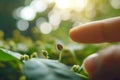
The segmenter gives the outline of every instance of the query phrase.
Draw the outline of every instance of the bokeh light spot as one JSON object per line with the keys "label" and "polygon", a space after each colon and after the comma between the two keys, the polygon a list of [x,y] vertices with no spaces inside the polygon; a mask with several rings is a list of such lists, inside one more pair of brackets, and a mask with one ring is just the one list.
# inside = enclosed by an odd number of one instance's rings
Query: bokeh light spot
{"label": "bokeh light spot", "polygon": [[120,0],[110,0],[110,4],[111,4],[113,8],[118,9],[120,9]]}
{"label": "bokeh light spot", "polygon": [[30,6],[34,8],[36,12],[42,12],[46,10],[48,6],[48,1],[46,0],[34,0],[32,1]]}
{"label": "bokeh light spot", "polygon": [[36,26],[39,27],[41,23],[48,21],[43,17],[41,17],[37,19],[36,22]]}
{"label": "bokeh light spot", "polygon": [[74,9],[76,11],[82,11],[86,6],[88,2],[88,0],[74,0],[76,1],[74,5],[73,3]]}
{"label": "bokeh light spot", "polygon": [[56,6],[61,9],[63,9],[70,8],[72,4],[72,0],[56,0]]}
{"label": "bokeh light spot", "polygon": [[28,21],[23,20],[19,20],[17,23],[17,28],[21,31],[26,31],[29,27],[29,25]]}
{"label": "bokeh light spot", "polygon": [[47,17],[49,17],[49,22],[54,26],[59,26],[59,25],[61,21],[61,17],[60,13],[56,12],[52,14],[51,14]]}
{"label": "bokeh light spot", "polygon": [[61,11],[61,16],[62,20],[69,20],[71,18],[71,14],[70,11],[64,10]]}
{"label": "bokeh light spot", "polygon": [[13,16],[15,19],[19,19],[20,17],[20,12],[23,8],[24,7],[20,7],[16,9],[13,11]]}
{"label": "bokeh light spot", "polygon": [[95,17],[97,13],[96,14],[95,6],[93,5],[89,5],[88,9],[87,7],[85,14],[87,18],[88,17],[90,19]]}
{"label": "bokeh light spot", "polygon": [[50,23],[46,22],[45,22],[41,23],[41,25],[39,27],[40,31],[44,34],[48,34],[52,31],[52,27]]}
{"label": "bokeh light spot", "polygon": [[50,3],[54,3],[56,1],[54,0],[46,0]]}
{"label": "bokeh light spot", "polygon": [[29,6],[26,6],[28,7],[24,7],[21,11],[20,14],[21,18],[26,20],[30,20],[30,21],[34,19],[36,15],[36,12],[33,10],[34,9]]}

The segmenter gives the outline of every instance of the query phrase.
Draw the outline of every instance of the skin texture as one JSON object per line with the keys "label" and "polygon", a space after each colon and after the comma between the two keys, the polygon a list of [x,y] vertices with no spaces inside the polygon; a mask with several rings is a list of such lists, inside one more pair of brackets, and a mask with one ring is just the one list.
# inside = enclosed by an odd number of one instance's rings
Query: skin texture
{"label": "skin texture", "polygon": [[120,40],[120,36],[119,38],[120,32],[120,17],[115,17],[117,18],[112,18],[104,20],[92,22],[87,24],[84,24],[78,27],[76,27],[70,30],[69,34],[72,40],[80,43],[82,42],[83,43],[95,43],[110,42],[119,42]]}
{"label": "skin texture", "polygon": [[88,70],[86,70],[91,80],[120,80],[120,46],[112,46],[107,48],[103,50],[102,50],[97,53],[91,55],[87,58],[84,60],[84,68],[86,69]]}
{"label": "skin texture", "polygon": [[[84,65],[84,69],[88,74],[89,78],[92,80],[120,80],[120,45],[114,45],[116,46],[111,46],[96,53],[89,56],[85,59],[83,63]],[[114,17],[116,18],[104,19],[106,20],[97,21],[85,24],[78,27],[76,27],[70,30],[69,34],[72,40],[77,42],[80,43],[95,43],[112,42],[119,42],[120,40],[120,17]]]}

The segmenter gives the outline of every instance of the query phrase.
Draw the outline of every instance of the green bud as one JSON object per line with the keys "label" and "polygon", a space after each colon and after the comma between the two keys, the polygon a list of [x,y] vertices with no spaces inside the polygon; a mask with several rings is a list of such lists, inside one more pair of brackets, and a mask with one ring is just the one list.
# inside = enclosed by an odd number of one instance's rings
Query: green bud
{"label": "green bud", "polygon": [[75,65],[70,69],[74,72],[80,73],[83,69],[83,64],[82,66],[76,65]]}
{"label": "green bud", "polygon": [[60,51],[59,56],[59,60],[58,60],[60,63],[62,56],[62,52],[63,48],[62,44],[57,44],[57,46],[56,46],[59,51]]}
{"label": "green bud", "polygon": [[46,50],[42,50],[42,53],[45,57],[47,60],[49,58],[48,53]]}
{"label": "green bud", "polygon": [[38,56],[37,52],[34,52],[31,56],[31,58],[37,58]]}
{"label": "green bud", "polygon": [[21,61],[25,60],[25,58],[23,54],[20,58]]}
{"label": "green bud", "polygon": [[29,56],[25,54],[24,55],[24,60],[27,60],[25,61],[29,60]]}

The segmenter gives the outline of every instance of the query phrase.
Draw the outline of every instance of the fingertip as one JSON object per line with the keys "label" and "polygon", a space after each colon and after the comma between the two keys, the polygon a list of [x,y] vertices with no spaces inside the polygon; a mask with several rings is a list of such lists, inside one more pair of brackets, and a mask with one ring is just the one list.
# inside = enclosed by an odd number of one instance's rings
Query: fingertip
{"label": "fingertip", "polygon": [[97,21],[88,23],[81,25],[78,27],[76,27],[70,30],[69,35],[72,40],[79,43],[95,43],[110,42],[119,42],[120,40],[119,33],[120,35],[120,17],[116,18],[113,18],[105,20]]}
{"label": "fingertip", "polygon": [[89,56],[84,60],[83,65],[84,67],[83,68],[86,73],[90,76],[91,76],[95,73],[97,66],[97,58],[98,54],[96,53],[94,54],[93,54]]}
{"label": "fingertip", "polygon": [[74,41],[80,43],[87,43],[88,39],[87,40],[86,34],[90,31],[86,31],[86,27],[85,29],[83,25],[80,26],[76,27],[75,27],[71,29],[70,28],[69,34],[70,38]]}
{"label": "fingertip", "polygon": [[77,34],[78,36],[76,29],[76,27],[75,27],[71,29],[70,28],[69,35],[70,37],[73,41],[78,42],[79,42],[78,39]]}
{"label": "fingertip", "polygon": [[69,33],[70,38],[74,41],[80,43],[98,43],[103,42],[103,40],[102,27],[100,27],[104,25],[100,22],[92,22],[90,23],[84,24],[79,26],[79,27],[72,28]]}

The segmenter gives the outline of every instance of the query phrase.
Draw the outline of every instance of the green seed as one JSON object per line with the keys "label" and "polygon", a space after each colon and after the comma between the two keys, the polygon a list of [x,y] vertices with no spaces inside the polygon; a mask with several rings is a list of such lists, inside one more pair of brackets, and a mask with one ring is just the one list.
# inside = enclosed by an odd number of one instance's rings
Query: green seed
{"label": "green seed", "polygon": [[33,58],[37,58],[38,56],[37,52],[34,52],[33,55],[32,53],[30,57]]}
{"label": "green seed", "polygon": [[24,56],[24,60],[27,60],[25,61],[29,60],[29,56],[25,54]]}
{"label": "green seed", "polygon": [[42,50],[42,53],[45,57],[47,60],[49,58],[48,53],[46,50]]}
{"label": "green seed", "polygon": [[25,58],[23,54],[20,58],[21,61],[25,60]]}

